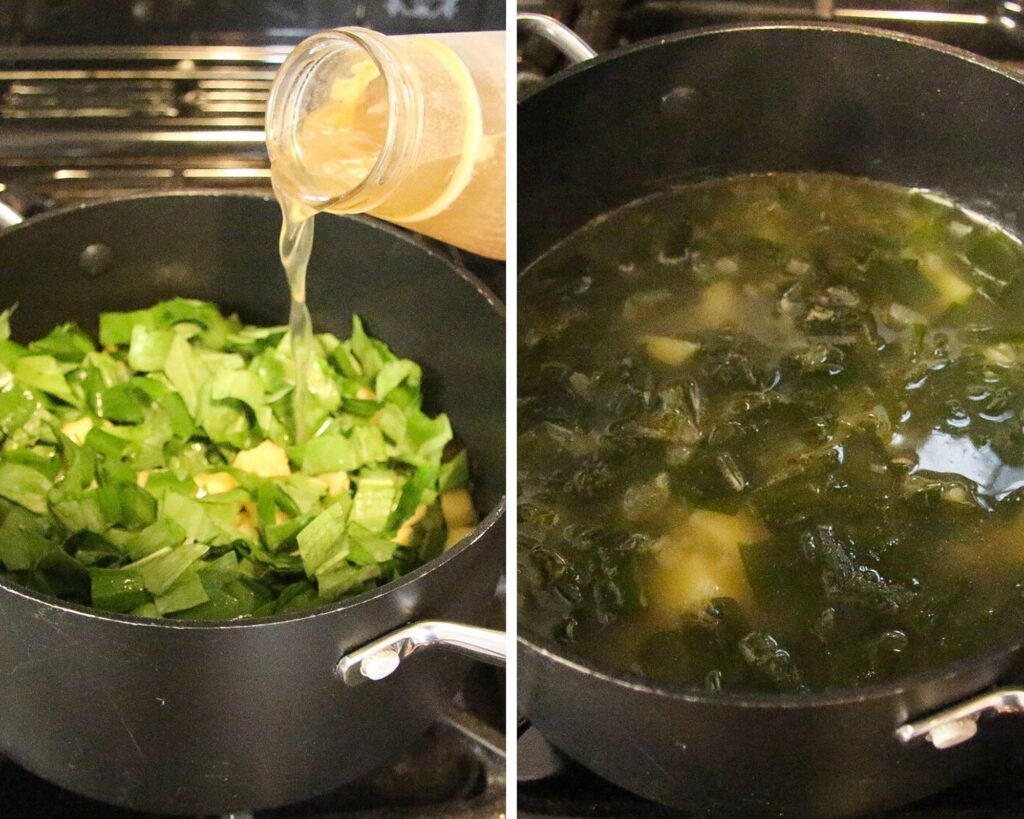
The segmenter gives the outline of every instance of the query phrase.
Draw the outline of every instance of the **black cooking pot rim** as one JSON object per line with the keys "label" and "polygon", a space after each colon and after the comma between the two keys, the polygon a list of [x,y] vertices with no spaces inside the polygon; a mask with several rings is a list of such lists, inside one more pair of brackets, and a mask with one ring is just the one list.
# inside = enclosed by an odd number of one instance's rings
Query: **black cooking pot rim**
{"label": "black cooking pot rim", "polygon": [[526,637],[521,624],[518,629],[517,640],[522,647],[567,670],[641,692],[706,705],[753,708],[799,708],[836,706],[899,695],[905,691],[945,680],[958,678],[972,671],[1012,657],[1020,651],[1024,642],[1022,638],[989,653],[977,654],[886,682],[853,687],[845,687],[799,694],[731,691],[711,692],[685,685],[658,682],[627,672],[617,672],[593,663],[588,659],[535,637]]}
{"label": "black cooking pot rim", "polygon": [[[547,641],[526,637],[520,624],[516,640],[522,647],[565,669],[650,694],[707,705],[754,708],[788,708],[827,707],[898,695],[911,687],[925,686],[946,679],[959,677],[981,666],[1007,659],[1018,653],[1024,645],[1024,635],[1000,649],[967,657],[888,682],[799,694],[743,692],[709,692],[679,684],[660,683],[626,672],[616,672],[599,666],[573,652],[551,646]],[[786,31],[806,30],[854,35],[893,41],[934,51],[977,65],[1023,86],[1024,76],[1011,72],[995,62],[968,51],[919,36],[853,24],[822,22],[770,22],[731,24],[700,28],[640,41],[568,67],[527,92],[519,101],[520,105],[570,77],[639,52],[677,42],[717,35],[771,30]]]}
{"label": "black cooking pot rim", "polygon": [[767,31],[767,30],[792,31],[804,30],[856,35],[882,40],[888,40],[923,48],[978,65],[1024,86],[1024,75],[1008,70],[997,62],[963,49],[921,36],[855,24],[820,21],[796,21],[790,22],[739,23],[701,27],[642,40],[568,66],[527,91],[517,102],[521,105],[562,81],[578,74],[642,51],[668,44],[724,34]]}
{"label": "black cooking pot rim", "polygon": [[[160,618],[149,618],[111,612],[62,600],[0,578],[0,589],[65,612],[91,619],[122,623],[126,626],[198,630],[273,626],[315,619],[353,609],[403,588],[430,574],[475,547],[504,516],[506,500],[502,495],[490,511],[466,538],[434,559],[390,582],[334,604],[310,610],[264,617],[233,620],[175,620]],[[236,199],[259,200],[277,204],[271,195],[228,191],[170,191],[154,194],[144,193],[108,200],[70,205],[45,212],[0,231],[0,238],[15,232],[28,229],[40,222],[81,210],[100,209],[128,201],[146,201],[183,198]],[[468,271],[452,262],[422,240],[392,225],[367,216],[343,216],[342,218],[358,221],[391,235],[394,240],[414,246],[419,251],[443,263],[456,275],[473,288],[504,321],[505,317],[504,305],[486,285]]]}

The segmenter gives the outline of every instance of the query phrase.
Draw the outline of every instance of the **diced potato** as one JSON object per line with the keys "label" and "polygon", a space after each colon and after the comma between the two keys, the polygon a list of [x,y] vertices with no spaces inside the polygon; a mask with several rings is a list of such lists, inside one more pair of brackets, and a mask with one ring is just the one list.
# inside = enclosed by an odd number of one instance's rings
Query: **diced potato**
{"label": "diced potato", "polygon": [[735,276],[739,271],[739,265],[736,260],[730,257],[723,257],[716,260],[713,267],[716,272],[722,275],[729,276]]}
{"label": "diced potato", "polygon": [[[257,504],[250,502],[246,502],[241,505],[241,508],[234,520],[234,525],[241,531],[243,535],[251,539],[255,540],[258,535],[259,518]],[[275,523],[280,524],[286,522],[290,518],[281,509],[275,509]]]}
{"label": "diced potato", "polygon": [[938,254],[929,252],[921,255],[919,259],[919,269],[923,276],[938,290],[939,294],[935,302],[931,305],[931,309],[935,314],[939,314],[951,306],[963,303],[968,300],[974,291],[971,286],[960,278]]}
{"label": "diced potato", "polygon": [[1012,346],[1005,343],[989,346],[984,351],[985,362],[993,366],[1011,366],[1017,362],[1017,356],[1016,352]]}
{"label": "diced potato", "polygon": [[769,534],[761,523],[751,516],[742,513],[734,516],[703,510],[696,510],[676,529],[659,540],[655,557],[647,568],[646,586],[650,612],[658,620],[669,622],[683,612],[699,610],[713,597],[733,597],[742,605],[752,603],[753,595],[748,583],[738,548],[741,544],[754,543],[765,539]]}
{"label": "diced potato", "polygon": [[704,539],[721,549],[734,548],[741,544],[757,543],[768,538],[769,533],[759,520],[748,514],[729,515],[707,510],[697,509],[687,519],[686,525],[693,534],[696,539]]}
{"label": "diced potato", "polygon": [[965,487],[957,485],[949,488],[943,491],[942,496],[943,500],[953,503],[970,506],[974,505],[972,500]]}
{"label": "diced potato", "polygon": [[927,319],[917,311],[897,302],[890,304],[889,313],[889,319],[898,326],[903,327],[919,324],[923,325],[927,323]]}
{"label": "diced potato", "polygon": [[649,612],[660,622],[670,622],[684,612],[699,611],[711,598],[724,596],[736,598],[741,604],[750,600],[751,595],[738,554],[732,556],[701,550],[677,553],[671,566],[657,565],[648,573],[646,584]]}
{"label": "diced potato", "polygon": [[246,450],[242,450],[236,455],[232,465],[237,468],[264,478],[285,477],[291,474],[287,454],[281,447],[269,440],[265,440],[256,447]]}
{"label": "diced potato", "polygon": [[474,527],[470,526],[458,527],[453,529],[449,529],[444,549],[447,550],[459,542],[471,533]]}
{"label": "diced potato", "polygon": [[230,474],[224,471],[215,473],[204,473],[196,474],[193,479],[197,487],[196,497],[203,497],[227,492],[239,486],[238,481]]}
{"label": "diced potato", "polygon": [[662,472],[650,480],[638,482],[628,487],[623,493],[620,504],[623,517],[632,522],[639,523],[660,517],[670,502],[671,497],[670,480],[667,472]]}
{"label": "diced potato", "polygon": [[655,314],[661,309],[661,305],[672,297],[672,290],[657,290],[635,293],[627,298],[623,305],[622,312],[622,319],[630,323]]}
{"label": "diced potato", "polygon": [[79,419],[65,423],[61,428],[61,432],[76,444],[80,446],[84,444],[85,439],[88,433],[93,427],[93,420],[86,416]]}
{"label": "diced potato", "polygon": [[349,490],[350,486],[350,480],[347,472],[343,471],[336,471],[319,474],[315,477],[323,482],[327,489],[327,493],[332,496],[338,495]]}
{"label": "diced potato", "polygon": [[477,518],[470,494],[466,488],[462,487],[442,493],[440,497],[442,514],[449,530],[467,527],[471,528],[477,524]]}
{"label": "diced potato", "polygon": [[954,220],[949,223],[947,227],[949,233],[957,239],[961,239],[970,234],[974,230],[972,225]]}
{"label": "diced potato", "polygon": [[416,525],[424,519],[429,507],[425,504],[419,504],[411,516],[401,523],[392,541],[401,545],[408,545],[410,541]]}
{"label": "diced potato", "polygon": [[706,327],[719,327],[738,321],[740,310],[740,301],[735,285],[728,281],[718,281],[704,289],[700,310],[701,322]]}
{"label": "diced potato", "polygon": [[699,349],[701,345],[688,341],[665,336],[645,336],[641,337],[646,354],[653,359],[670,366],[680,366],[686,363]]}
{"label": "diced potato", "polygon": [[319,476],[310,476],[310,482],[316,486],[322,493],[326,494],[328,491],[328,482]]}
{"label": "diced potato", "polygon": [[810,270],[811,266],[808,262],[799,259],[793,258],[786,265],[786,271],[792,275],[801,276],[805,275]]}
{"label": "diced potato", "polygon": [[234,520],[235,527],[243,533],[248,538],[255,540],[257,536],[258,516],[256,504],[249,502],[242,504],[241,508]]}

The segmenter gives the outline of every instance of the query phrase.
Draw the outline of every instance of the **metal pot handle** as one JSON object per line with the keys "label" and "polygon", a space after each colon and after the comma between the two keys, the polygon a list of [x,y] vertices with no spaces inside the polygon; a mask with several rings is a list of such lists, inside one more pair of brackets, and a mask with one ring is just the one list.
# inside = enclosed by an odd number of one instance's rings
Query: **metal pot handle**
{"label": "metal pot handle", "polygon": [[335,668],[336,676],[350,686],[383,679],[393,673],[405,658],[420,650],[443,649],[462,654],[491,665],[505,666],[507,652],[507,636],[505,632],[457,623],[438,621],[421,621],[404,627],[349,652],[339,659]]}
{"label": "metal pot handle", "polygon": [[529,31],[541,37],[553,45],[573,64],[587,60],[597,56],[597,52],[571,29],[555,19],[547,15],[532,13],[519,13],[517,17],[517,23]]}
{"label": "metal pot handle", "polygon": [[956,746],[974,737],[978,730],[978,721],[983,716],[999,714],[1024,714],[1024,689],[1003,688],[990,691],[919,720],[901,725],[896,731],[897,738],[905,745],[924,739],[940,750]]}
{"label": "metal pot handle", "polygon": [[12,200],[8,186],[0,182],[0,231],[4,228],[13,226],[25,220],[23,215]]}
{"label": "metal pot handle", "polygon": [[55,207],[55,202],[49,198],[17,186],[0,182],[0,230],[19,224],[29,217],[49,210]]}

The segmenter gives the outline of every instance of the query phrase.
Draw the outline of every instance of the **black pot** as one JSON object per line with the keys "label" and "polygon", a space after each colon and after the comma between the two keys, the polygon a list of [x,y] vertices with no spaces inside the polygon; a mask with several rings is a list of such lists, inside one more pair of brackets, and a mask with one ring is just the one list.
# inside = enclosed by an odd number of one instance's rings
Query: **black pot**
{"label": "black pot", "polygon": [[[315,327],[347,335],[353,311],[399,352],[424,364],[426,403],[432,410],[445,409],[472,456],[477,506],[488,514],[470,537],[437,559],[392,583],[320,611],[253,621],[186,623],[113,615],[66,603],[0,582],[0,752],[31,771],[63,787],[109,803],[147,811],[187,814],[217,814],[289,803],[327,791],[396,756],[439,715],[467,668],[468,660],[432,651],[387,679],[352,688],[334,670],[343,653],[419,619],[482,621],[504,564],[504,332],[502,307],[478,281],[396,230],[365,219],[320,217],[309,275],[309,297]],[[138,308],[178,295],[209,300],[253,323],[280,324],[288,312],[288,292],[275,249],[281,215],[272,199],[224,195],[161,195],[87,206],[41,216],[0,234],[0,305],[20,304],[13,320],[14,337],[38,337],[60,322],[72,320],[94,332],[99,311]]]}
{"label": "black pot", "polygon": [[[710,29],[642,43],[575,66],[529,95],[519,104],[519,260],[524,265],[595,216],[680,181],[750,172],[787,171],[836,172],[941,190],[1014,231],[1024,219],[1024,80],[972,55],[915,38],[852,27],[794,24]],[[520,630],[520,707],[551,742],[607,779],[655,801],[716,816],[740,814],[852,815],[902,804],[939,790],[998,758],[1005,746],[989,725],[971,738],[979,713],[1004,707],[1019,710],[1020,698],[1012,695],[970,705],[961,717],[928,736],[929,725],[899,729],[910,720],[1019,677],[1019,645],[888,685],[800,696],[707,693],[605,672]]]}

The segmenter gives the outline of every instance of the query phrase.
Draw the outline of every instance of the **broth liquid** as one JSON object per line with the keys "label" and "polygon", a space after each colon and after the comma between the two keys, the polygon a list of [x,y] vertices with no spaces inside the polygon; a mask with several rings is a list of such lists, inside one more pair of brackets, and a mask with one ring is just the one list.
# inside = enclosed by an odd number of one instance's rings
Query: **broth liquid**
{"label": "broth liquid", "polygon": [[716,689],[786,691],[818,690],[882,682],[1007,644],[1024,633],[1024,289],[1024,247],[1015,238],[938,194],[834,175],[779,174],[715,180],[664,192],[600,217],[542,256],[521,276],[519,324],[519,615],[523,628],[604,665],[664,681]]}
{"label": "broth liquid", "polygon": [[306,299],[306,281],[308,265],[314,236],[314,216],[299,203],[277,190],[282,212],[282,225],[279,242],[279,251],[289,287],[291,301],[288,327],[295,372],[295,381],[293,395],[293,410],[295,421],[295,443],[303,443],[310,431],[305,428],[307,393],[307,372],[312,356],[313,333],[311,319]]}

